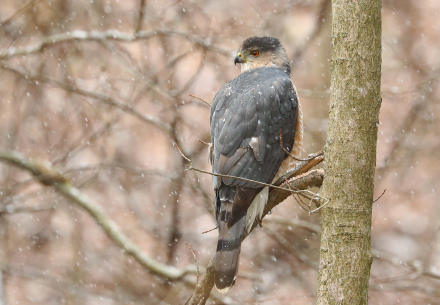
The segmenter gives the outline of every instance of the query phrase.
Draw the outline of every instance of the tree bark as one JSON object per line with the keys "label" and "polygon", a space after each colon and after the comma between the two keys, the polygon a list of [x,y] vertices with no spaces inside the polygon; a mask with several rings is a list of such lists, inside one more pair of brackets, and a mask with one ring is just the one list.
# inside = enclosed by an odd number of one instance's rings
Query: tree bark
{"label": "tree bark", "polygon": [[380,95],[381,61],[381,0],[364,1],[332,0],[332,44],[331,93],[328,134],[325,149],[325,177],[321,191],[321,195],[329,200],[329,204],[321,210],[321,221],[322,225],[320,255],[320,267],[318,281],[317,304],[355,304],[359,305],[368,303],[368,283],[372,260],[371,247],[371,222],[374,182],[378,120],[381,101]]}

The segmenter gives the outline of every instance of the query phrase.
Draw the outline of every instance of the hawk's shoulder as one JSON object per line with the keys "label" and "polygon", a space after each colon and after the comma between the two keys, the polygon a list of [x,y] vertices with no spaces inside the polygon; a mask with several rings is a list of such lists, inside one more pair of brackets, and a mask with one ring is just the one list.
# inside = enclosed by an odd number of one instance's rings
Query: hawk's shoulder
{"label": "hawk's shoulder", "polygon": [[[230,107],[231,104],[250,100],[254,98],[259,99],[260,97],[255,95],[255,94],[262,95],[267,92],[258,91],[258,89],[273,89],[272,91],[278,94],[285,95],[285,98],[289,98],[296,101],[297,97],[290,76],[287,71],[277,67],[271,67],[266,66],[252,69],[246,71],[224,85],[215,96],[211,108],[211,122],[212,120],[213,112]],[[270,99],[271,95],[267,95],[263,98]],[[256,96],[250,96],[251,93]]]}

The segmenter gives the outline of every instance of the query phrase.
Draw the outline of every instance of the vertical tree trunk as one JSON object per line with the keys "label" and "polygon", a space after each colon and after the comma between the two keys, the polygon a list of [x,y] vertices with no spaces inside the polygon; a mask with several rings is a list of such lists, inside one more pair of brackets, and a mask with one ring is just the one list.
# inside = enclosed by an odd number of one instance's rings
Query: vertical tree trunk
{"label": "vertical tree trunk", "polygon": [[371,221],[376,155],[377,130],[380,105],[381,51],[381,0],[360,1],[344,0],[333,0],[332,5],[333,18],[332,27],[331,97],[327,140],[325,150],[325,178],[320,194],[331,201],[321,212],[322,232],[321,238],[320,263],[317,304],[367,304],[369,275],[372,261],[371,248]]}

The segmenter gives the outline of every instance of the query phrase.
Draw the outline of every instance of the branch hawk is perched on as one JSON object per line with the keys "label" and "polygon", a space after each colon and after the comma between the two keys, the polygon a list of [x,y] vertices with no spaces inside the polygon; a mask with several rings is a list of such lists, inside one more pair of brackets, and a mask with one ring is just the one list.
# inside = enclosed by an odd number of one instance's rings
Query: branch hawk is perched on
{"label": "branch hawk is perched on", "polygon": [[[283,139],[284,149],[299,157],[303,132],[302,115],[296,91],[290,77],[290,62],[283,47],[278,39],[270,37],[250,37],[244,41],[239,48],[235,63],[241,63],[241,75],[224,85],[216,95],[212,104],[210,117],[212,146],[210,157],[213,173],[238,177],[266,183],[270,183],[284,174],[294,161],[282,148],[280,142],[280,131]],[[226,292],[234,285],[238,267],[242,237],[245,229],[249,231],[255,218],[261,219],[268,197],[268,188],[257,183],[231,178],[213,176],[213,186],[216,196],[216,217],[219,227],[219,233],[215,269],[215,284],[218,290]]]}

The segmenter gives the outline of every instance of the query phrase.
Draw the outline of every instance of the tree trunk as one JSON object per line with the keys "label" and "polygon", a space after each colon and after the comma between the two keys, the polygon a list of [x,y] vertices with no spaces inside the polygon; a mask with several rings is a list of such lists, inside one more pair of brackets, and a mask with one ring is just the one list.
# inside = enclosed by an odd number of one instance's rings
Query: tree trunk
{"label": "tree trunk", "polygon": [[317,304],[354,304],[359,305],[368,303],[368,286],[370,269],[372,261],[371,246],[371,222],[374,182],[378,120],[381,101],[380,96],[381,61],[381,0],[364,1],[332,0],[332,54],[331,77],[331,96],[327,140],[325,148],[325,178],[320,194],[331,201],[321,212],[321,220],[322,226]]}

